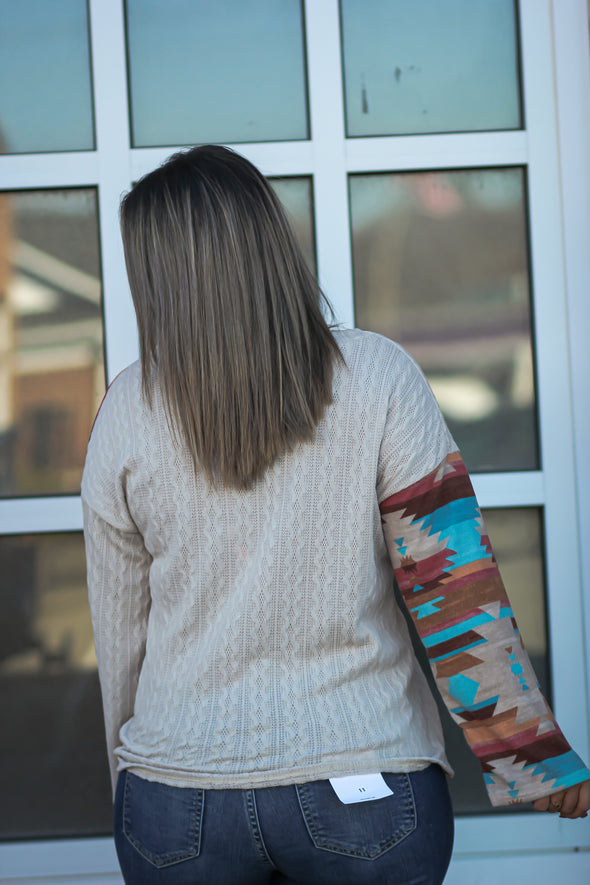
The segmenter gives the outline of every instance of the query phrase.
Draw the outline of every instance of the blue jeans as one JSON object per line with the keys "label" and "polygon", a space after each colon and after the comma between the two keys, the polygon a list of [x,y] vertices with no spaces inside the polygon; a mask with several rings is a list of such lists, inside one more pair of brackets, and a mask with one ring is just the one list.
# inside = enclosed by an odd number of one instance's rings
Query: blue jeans
{"label": "blue jeans", "polygon": [[123,770],[118,779],[114,815],[115,844],[126,885],[261,885],[265,883],[304,885],[360,885],[364,883],[389,883],[397,885],[441,885],[449,863],[453,839],[453,816],[445,775],[438,766],[432,765],[425,770],[408,774],[384,774],[384,778],[394,794],[374,801],[345,805],[337,798],[328,781],[250,790],[208,790],[172,787],[147,781]]}

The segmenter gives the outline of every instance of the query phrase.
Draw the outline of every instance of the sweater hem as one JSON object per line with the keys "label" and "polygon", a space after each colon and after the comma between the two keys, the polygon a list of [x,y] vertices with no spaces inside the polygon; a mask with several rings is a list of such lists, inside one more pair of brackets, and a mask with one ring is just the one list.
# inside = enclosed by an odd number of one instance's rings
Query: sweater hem
{"label": "sweater hem", "polygon": [[408,758],[375,759],[370,762],[329,764],[297,766],[285,770],[251,771],[228,774],[224,773],[201,772],[173,769],[156,765],[146,765],[129,760],[119,759],[118,771],[127,770],[145,780],[162,783],[170,786],[205,789],[257,789],[269,787],[292,785],[350,775],[360,775],[378,772],[385,773],[406,773],[423,770],[431,764],[437,764],[450,776],[455,775],[447,759],[432,755]]}

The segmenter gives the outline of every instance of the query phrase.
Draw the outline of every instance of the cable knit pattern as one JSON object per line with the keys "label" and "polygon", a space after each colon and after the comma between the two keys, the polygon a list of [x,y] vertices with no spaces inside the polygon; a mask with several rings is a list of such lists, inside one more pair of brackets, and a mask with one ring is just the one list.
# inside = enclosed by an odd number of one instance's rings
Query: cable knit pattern
{"label": "cable knit pattern", "polygon": [[82,484],[88,564],[88,580],[113,775],[117,766],[169,784],[215,788],[278,785],[353,773],[420,769],[433,759],[448,769],[436,706],[412,652],[406,626],[391,593],[393,574],[381,527],[378,499],[406,486],[432,470],[455,447],[424,377],[402,348],[372,332],[344,331],[335,333],[348,365],[335,367],[334,402],[319,425],[315,440],[283,455],[252,490],[212,489],[203,475],[194,476],[187,452],[172,439],[158,394],[151,411],[142,399],[140,364],[134,363],[115,380],[103,402],[91,436]]}
{"label": "cable knit pattern", "polygon": [[150,558],[147,554],[141,537],[138,533],[123,532],[114,528],[83,503],[87,560],[96,576],[101,575],[98,583],[89,580],[89,585],[96,588],[96,592],[90,594],[91,613],[95,634],[98,665],[104,703],[107,746],[109,760],[114,759],[114,751],[118,744],[120,726],[132,716],[138,679],[145,652],[146,631],[150,606],[149,577]]}
{"label": "cable knit pattern", "polygon": [[422,372],[403,348],[376,334],[354,330],[335,333],[347,365],[335,366],[333,398],[313,441],[284,454],[249,492],[211,487],[204,475],[195,476],[187,450],[172,438],[157,388],[152,410],[142,400],[140,363],[129,366],[109,388],[92,432],[82,484],[90,601],[102,691],[113,787],[118,769],[128,768],[145,778],[173,785],[212,788],[273,786],[357,773],[418,770],[435,761],[449,772],[436,705],[414,656],[405,622],[393,596],[393,561],[400,586],[428,651],[442,694],[482,763],[486,785],[494,805],[537,798],[589,774],[564,739],[534,685],[476,503],[452,439]]}

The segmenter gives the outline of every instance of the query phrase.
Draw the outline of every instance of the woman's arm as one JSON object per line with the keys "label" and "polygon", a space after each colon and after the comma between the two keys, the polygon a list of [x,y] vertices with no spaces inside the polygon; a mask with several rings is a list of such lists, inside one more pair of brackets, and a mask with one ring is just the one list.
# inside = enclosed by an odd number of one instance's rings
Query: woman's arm
{"label": "woman's arm", "polygon": [[148,618],[150,608],[149,571],[151,560],[140,534],[115,528],[104,520],[83,501],[88,588],[103,704],[109,765],[114,793],[116,782],[116,759],[114,751],[119,742],[119,729],[133,714],[136,689],[145,651]]}
{"label": "woman's arm", "polygon": [[583,814],[590,803],[590,790],[580,791],[578,785],[590,777],[590,773],[566,741],[541,692],[524,648],[465,466],[458,452],[450,453],[434,471],[407,488],[384,499],[380,505],[385,537],[399,587],[426,650],[442,697],[480,763],[492,805],[515,804],[557,794],[553,802],[563,801],[572,817]]}

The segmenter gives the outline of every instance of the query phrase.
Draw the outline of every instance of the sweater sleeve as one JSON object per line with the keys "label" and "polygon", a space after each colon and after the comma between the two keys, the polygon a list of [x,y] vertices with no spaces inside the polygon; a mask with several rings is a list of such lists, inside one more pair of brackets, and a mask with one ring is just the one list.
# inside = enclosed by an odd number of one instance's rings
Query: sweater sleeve
{"label": "sweater sleeve", "polygon": [[540,690],[514,618],[465,465],[457,451],[446,456],[435,470],[380,503],[385,539],[400,589],[427,652],[438,688],[454,720],[459,724],[471,749],[479,759],[492,806],[514,804],[541,798],[590,778],[590,772],[568,744]]}
{"label": "sweater sleeve", "polygon": [[117,762],[114,751],[118,744],[120,727],[133,715],[136,690],[145,651],[148,618],[150,609],[149,572],[151,557],[146,550],[140,534],[113,527],[100,516],[83,499],[84,529],[87,564],[87,580],[104,713],[108,757],[114,794],[116,782]]}

